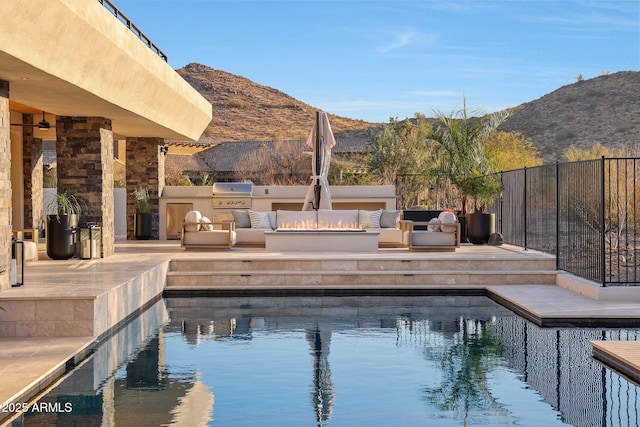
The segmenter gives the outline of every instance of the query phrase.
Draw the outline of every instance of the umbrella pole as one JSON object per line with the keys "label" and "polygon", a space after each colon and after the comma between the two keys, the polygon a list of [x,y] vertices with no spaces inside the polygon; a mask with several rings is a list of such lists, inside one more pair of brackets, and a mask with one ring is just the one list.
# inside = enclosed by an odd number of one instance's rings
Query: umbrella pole
{"label": "umbrella pole", "polygon": [[315,160],[316,179],[315,190],[315,204],[314,209],[317,210],[319,209],[321,194],[321,186],[319,182],[319,178],[317,177],[320,173],[321,161],[321,122],[321,112],[318,111],[317,113],[316,121]]}

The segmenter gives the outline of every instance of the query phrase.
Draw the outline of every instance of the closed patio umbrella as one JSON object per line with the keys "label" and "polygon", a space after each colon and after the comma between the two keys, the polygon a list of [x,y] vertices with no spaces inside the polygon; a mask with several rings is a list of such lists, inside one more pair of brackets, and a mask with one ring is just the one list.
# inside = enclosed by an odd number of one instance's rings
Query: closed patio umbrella
{"label": "closed patio umbrella", "polygon": [[332,205],[327,176],[329,169],[332,149],[336,143],[326,112],[317,112],[315,125],[307,141],[307,145],[313,148],[312,167],[312,182],[306,196],[302,210],[332,209]]}

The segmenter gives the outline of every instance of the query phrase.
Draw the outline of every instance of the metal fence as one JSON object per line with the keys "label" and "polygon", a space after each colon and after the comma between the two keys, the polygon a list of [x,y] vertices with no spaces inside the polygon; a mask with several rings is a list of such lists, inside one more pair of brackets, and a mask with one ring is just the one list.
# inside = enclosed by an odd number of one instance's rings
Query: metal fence
{"label": "metal fence", "polygon": [[496,213],[497,227],[505,242],[556,255],[558,269],[607,285],[640,285],[640,162],[640,158],[601,158],[603,159],[547,165],[501,173],[503,193],[488,211]]}

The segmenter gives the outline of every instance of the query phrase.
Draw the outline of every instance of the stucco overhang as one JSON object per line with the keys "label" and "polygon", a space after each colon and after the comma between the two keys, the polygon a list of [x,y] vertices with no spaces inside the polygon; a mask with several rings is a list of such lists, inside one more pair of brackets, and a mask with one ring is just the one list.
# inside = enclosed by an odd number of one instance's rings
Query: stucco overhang
{"label": "stucco overhang", "polygon": [[10,82],[9,100],[60,116],[104,117],[111,119],[114,133],[124,136],[153,137],[182,140],[197,140],[211,121],[212,105],[194,89],[120,21],[96,0],[3,0],[0,30],[0,79]]}

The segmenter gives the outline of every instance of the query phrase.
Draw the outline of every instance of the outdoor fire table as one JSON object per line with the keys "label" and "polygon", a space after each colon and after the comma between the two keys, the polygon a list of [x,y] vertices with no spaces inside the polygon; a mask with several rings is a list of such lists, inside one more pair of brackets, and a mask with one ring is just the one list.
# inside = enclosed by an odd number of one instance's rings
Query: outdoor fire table
{"label": "outdoor fire table", "polygon": [[265,247],[267,252],[376,252],[378,248],[378,242],[379,232],[359,230],[276,230],[274,231],[265,231]]}

